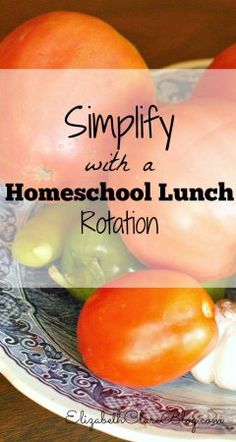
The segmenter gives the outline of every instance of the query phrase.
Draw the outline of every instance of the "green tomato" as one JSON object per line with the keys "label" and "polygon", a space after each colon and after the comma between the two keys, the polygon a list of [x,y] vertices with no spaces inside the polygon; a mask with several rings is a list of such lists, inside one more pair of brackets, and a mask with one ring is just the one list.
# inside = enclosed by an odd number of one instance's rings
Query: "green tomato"
{"label": "green tomato", "polygon": [[61,273],[54,267],[50,269],[50,276],[61,285],[68,289],[73,296],[80,299],[87,299],[94,290],[109,281],[125,273],[143,269],[144,267],[128,250],[118,234],[109,234],[105,232],[102,234],[89,230],[82,234],[80,223],[74,225],[68,238],[65,244],[64,251],[61,261]]}
{"label": "green tomato", "polygon": [[215,301],[213,302],[218,302],[219,300],[224,298],[225,290],[225,288],[220,287],[218,288],[212,287],[210,288],[206,288],[206,290],[212,298]]}
{"label": "green tomato", "polygon": [[[78,218],[81,211],[82,204],[73,203],[62,203],[50,205],[43,207],[36,215],[29,219],[20,231],[16,235],[12,245],[12,253],[14,258],[23,265],[31,267],[38,268],[48,265],[60,257],[63,251],[64,240],[65,240],[68,230]],[[84,203],[82,207],[86,207]]]}
{"label": "green tomato", "polygon": [[203,286],[215,302],[217,302],[221,299],[224,298],[225,293],[225,289],[227,286],[227,280],[218,280],[220,281],[215,281],[207,282],[203,283]]}

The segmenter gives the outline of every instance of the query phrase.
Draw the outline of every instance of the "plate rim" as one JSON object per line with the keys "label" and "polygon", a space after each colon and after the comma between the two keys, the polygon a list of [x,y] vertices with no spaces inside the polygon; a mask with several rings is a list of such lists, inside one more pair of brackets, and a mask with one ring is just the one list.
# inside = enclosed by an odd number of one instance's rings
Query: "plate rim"
{"label": "plate rim", "polygon": [[[61,395],[48,385],[45,385],[22,369],[16,362],[8,357],[3,349],[0,346],[0,373],[19,391],[27,397],[53,413],[65,419],[69,410],[75,410],[79,413],[82,409],[89,419],[99,419],[101,416],[100,412],[78,403],[69,398],[63,396],[63,401],[61,401]],[[183,431],[178,431],[167,429],[163,429],[150,425],[122,423],[123,424],[94,424],[94,429],[131,442],[142,442],[145,435],[145,441],[152,442],[165,442],[169,441],[182,440],[186,442],[190,442],[194,439],[204,442],[205,441],[209,442],[215,440],[219,442],[223,442],[235,440],[235,434],[226,434],[222,435],[212,434],[202,434]],[[89,425],[81,424],[88,427]]]}

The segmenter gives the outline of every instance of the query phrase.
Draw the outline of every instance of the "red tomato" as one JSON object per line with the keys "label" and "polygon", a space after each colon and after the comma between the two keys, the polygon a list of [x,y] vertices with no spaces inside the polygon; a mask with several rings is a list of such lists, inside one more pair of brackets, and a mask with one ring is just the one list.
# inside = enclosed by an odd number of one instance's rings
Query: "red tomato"
{"label": "red tomato", "polygon": [[236,44],[233,44],[224,50],[215,57],[201,77],[199,81],[193,91],[193,95],[195,98],[200,97],[207,97],[220,98],[232,101],[236,101]]}
{"label": "red tomato", "polygon": [[[158,128],[153,131],[153,138],[148,140],[130,140],[123,148],[129,158],[130,172],[118,171],[109,175],[109,185],[115,189],[122,187],[130,189],[144,187],[144,182],[150,182],[152,187],[152,201],[146,201],[110,201],[109,206],[114,216],[124,218],[127,210],[138,219],[142,217],[156,217],[159,223],[159,234],[155,228],[139,234],[130,230],[128,234],[124,233],[122,237],[130,251],[141,261],[150,267],[174,269],[188,274],[201,281],[222,279],[236,272],[235,250],[236,246],[236,201],[179,201],[174,199],[174,189],[206,188],[218,188],[218,182],[225,182],[225,186],[235,189],[236,141],[236,129],[235,124],[236,104],[209,100],[194,100],[182,104],[163,108],[162,115],[169,122],[171,114],[176,115],[169,152],[165,151],[165,136]],[[166,195],[173,195],[173,201],[159,201],[160,194],[159,183],[167,184]],[[145,163],[152,160],[156,171],[143,172],[142,168]]]}
{"label": "red tomato", "polygon": [[225,49],[216,56],[212,62],[209,67],[211,69],[236,69],[236,43]]}
{"label": "red tomato", "polygon": [[35,17],[19,26],[3,39],[0,45],[0,68],[14,69],[19,68],[23,69],[28,68],[84,68],[88,69],[101,68],[115,69],[120,68],[127,69],[145,69],[146,65],[143,59],[135,47],[126,39],[108,24],[96,17],[81,13],[69,11],[57,11],[48,13]]}
{"label": "red tomato", "polygon": [[[214,317],[214,303],[204,289],[197,285],[195,281],[186,275],[175,272],[148,270],[127,275],[115,281],[112,287],[104,287],[97,290],[84,306],[78,319],[78,347],[88,368],[97,375],[111,382],[131,387],[145,387],[161,384],[175,379],[188,371],[208,353],[212,350],[217,338],[217,328]],[[187,285],[193,288],[125,288],[126,283],[137,285],[152,280],[152,284],[164,284],[167,280],[174,285],[180,282],[181,277],[183,286]]]}
{"label": "red tomato", "polygon": [[[3,94],[7,95],[9,77],[14,75],[15,84],[11,88],[7,104],[4,108],[1,120],[4,120],[5,132],[2,136],[0,170],[0,176],[5,181],[22,182],[26,185],[35,187],[39,185],[65,187],[97,183],[105,177],[102,171],[93,174],[84,172],[85,165],[90,161],[110,161],[111,145],[110,140],[91,140],[87,137],[79,143],[73,138],[64,140],[60,126],[61,121],[65,127],[64,118],[68,111],[75,106],[83,104],[86,110],[78,120],[73,117],[72,121],[82,124],[87,121],[88,105],[94,105],[90,100],[95,100],[97,107],[91,110],[105,115],[114,111],[121,102],[123,111],[128,95],[134,102],[137,90],[141,90],[147,80],[147,94],[153,91],[146,65],[142,57],[133,45],[109,25],[98,18],[76,12],[60,11],[45,14],[30,20],[17,28],[4,38],[0,44],[0,69],[25,69],[29,72],[10,73],[6,70],[7,81],[1,80],[6,87],[1,94],[1,103],[4,99]],[[80,77],[74,69],[69,73],[53,74],[49,69],[68,69],[66,68],[88,69],[134,69],[136,73],[132,77],[132,81],[127,77],[127,84],[117,85],[115,76],[109,79],[109,91],[96,81],[97,75],[93,72],[92,79],[80,87]],[[61,92],[67,86],[64,98],[71,94],[70,108],[65,106],[58,111],[57,106],[60,102]],[[48,74],[44,72],[33,72],[34,68],[48,70]],[[11,117],[11,108],[18,117]],[[75,133],[76,129],[70,129],[70,134]],[[68,75],[67,85],[64,79]],[[141,70],[145,72],[145,80]],[[21,95],[17,97],[19,90]]]}

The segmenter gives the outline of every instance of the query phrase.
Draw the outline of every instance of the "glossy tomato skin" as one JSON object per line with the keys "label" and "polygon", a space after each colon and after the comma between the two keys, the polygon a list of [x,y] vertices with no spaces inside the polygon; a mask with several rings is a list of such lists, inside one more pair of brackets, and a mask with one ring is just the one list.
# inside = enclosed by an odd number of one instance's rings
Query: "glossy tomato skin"
{"label": "glossy tomato skin", "polygon": [[[18,93],[10,91],[7,98],[8,88],[5,92],[8,108],[4,108],[4,114],[8,115],[9,126],[5,143],[1,145],[0,177],[7,182],[22,182],[29,187],[49,186],[60,187],[92,186],[105,179],[106,173],[100,170],[93,174],[84,171],[86,164],[91,160],[96,164],[110,160],[114,142],[110,136],[95,140],[87,138],[62,138],[62,130],[66,129],[64,118],[68,111],[77,105],[84,104],[84,112],[72,117],[72,122],[87,123],[88,105],[92,105],[92,111],[106,115],[124,108],[134,102],[139,102],[137,91],[144,89],[147,83],[147,96],[153,95],[153,89],[145,62],[137,50],[131,43],[108,24],[95,17],[70,11],[56,11],[33,18],[15,29],[0,42],[0,67],[2,71],[13,69],[21,72],[6,73],[7,83],[9,88],[9,75],[13,77],[14,83],[12,89]],[[112,69],[116,70],[130,69],[135,71],[131,82],[128,78],[125,86],[122,78],[120,87],[114,79],[114,87],[109,86],[109,100],[107,100],[106,81],[111,82],[109,78],[97,82],[98,75],[91,71],[86,84],[81,84],[82,70],[100,69],[100,79],[104,70]],[[75,128],[70,128],[68,136],[76,132]],[[70,104],[64,106],[63,101],[68,102],[71,97]],[[12,108],[16,115],[12,121]],[[64,123],[63,128],[59,129],[60,122]]]}
{"label": "glossy tomato skin", "polygon": [[236,43],[228,47],[218,54],[213,60],[209,67],[211,69],[235,69],[236,67]]}
{"label": "glossy tomato skin", "polygon": [[145,69],[146,65],[143,59],[134,46],[126,39],[108,24],[98,18],[85,14],[69,11],[58,11],[47,13],[36,17],[22,24],[5,37],[0,44],[0,67],[9,69],[42,68],[84,68],[88,69],[99,68],[103,68],[116,69],[121,68],[136,69]]}
{"label": "glossy tomato skin", "polygon": [[[123,148],[127,153],[132,173],[125,173],[121,170],[109,175],[109,185],[115,189],[122,187],[130,189],[137,187],[143,187],[145,181],[150,181],[152,189],[152,199],[148,201],[112,201],[107,202],[114,217],[124,217],[127,209],[131,212],[135,213],[136,219],[144,216],[157,217],[159,224],[159,235],[155,229],[138,234],[132,232],[122,234],[123,239],[132,254],[149,267],[174,269],[190,275],[199,281],[225,279],[236,272],[235,248],[236,201],[217,201],[198,200],[179,201],[174,198],[173,189],[208,188],[217,187],[219,181],[227,183],[227,187],[235,188],[235,177],[236,151],[234,147],[236,139],[236,130],[234,119],[236,108],[235,103],[206,99],[199,99],[164,107],[162,113],[168,121],[171,114],[175,115],[175,122],[169,151],[165,152],[165,139],[158,129],[154,129],[152,140],[128,140]],[[173,194],[173,200],[169,201],[159,199],[160,194],[159,183],[167,183],[166,194]],[[142,167],[146,162],[152,160],[156,170],[143,172]]]}
{"label": "glossy tomato skin", "polygon": [[[190,278],[182,274],[183,283],[189,284],[195,288],[133,288],[117,287],[122,279],[112,287],[101,288],[87,301],[83,308],[78,321],[78,347],[88,368],[97,375],[111,382],[130,387],[146,387],[161,384],[174,380],[188,371],[212,349],[217,339],[217,328],[214,317],[214,305],[207,293],[194,282],[190,284]],[[130,282],[132,277],[137,284],[151,279],[160,281],[170,277],[173,283],[179,279],[180,274],[175,272],[150,270],[140,272],[123,277],[122,283]]]}
{"label": "glossy tomato skin", "polygon": [[205,71],[196,85],[193,90],[193,97],[205,97],[220,98],[222,99],[236,102],[236,44],[233,44],[225,49],[216,56]]}

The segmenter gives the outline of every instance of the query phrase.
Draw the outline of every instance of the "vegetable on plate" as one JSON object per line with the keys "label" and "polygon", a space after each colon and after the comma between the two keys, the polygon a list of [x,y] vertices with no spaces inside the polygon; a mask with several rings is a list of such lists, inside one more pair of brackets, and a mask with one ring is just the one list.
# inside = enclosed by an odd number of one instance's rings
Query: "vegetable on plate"
{"label": "vegetable on plate", "polygon": [[208,67],[203,73],[200,78],[198,82],[195,86],[193,90],[192,96],[196,98],[203,97],[211,97],[215,99],[220,99],[232,101],[236,102],[236,43],[234,43],[216,55]]}
{"label": "vegetable on plate", "polygon": [[61,261],[61,266],[60,271],[56,266],[52,266],[49,270],[49,274],[53,280],[66,289],[76,298],[81,299],[87,299],[96,288],[102,286],[107,282],[125,273],[139,270],[145,267],[132,255],[131,255],[118,234],[109,234],[105,232],[101,234],[88,229],[83,233],[81,233],[81,227],[80,223],[76,223],[72,228],[70,233],[65,243]]}
{"label": "vegetable on plate", "polygon": [[[9,115],[0,128],[3,132],[1,147],[1,158],[0,177],[7,182],[22,182],[30,187],[42,185],[57,187],[75,187],[78,182],[78,176],[82,187],[89,183],[96,185],[106,174],[101,170],[94,174],[84,172],[85,165],[92,159],[96,162],[109,160],[111,151],[111,138],[106,137],[96,142],[88,137],[68,139],[64,119],[68,111],[81,103],[92,105],[105,115],[117,108],[126,108],[126,100],[129,104],[136,101],[140,90],[146,90],[148,99],[154,95],[154,89],[146,63],[134,45],[107,23],[96,17],[72,11],[55,11],[32,18],[15,29],[0,42],[0,67],[2,71],[4,86],[1,97],[4,104],[4,115]],[[82,123],[88,118],[88,106],[75,117]],[[122,76],[126,78],[118,85],[117,76],[128,70],[134,70],[130,80],[128,73]],[[13,71],[4,78],[4,73],[8,69]],[[114,77],[109,73],[109,69],[114,70]],[[101,69],[95,75],[93,69]],[[107,100],[107,88],[109,88],[109,100]],[[72,125],[76,125],[73,120]]]}
{"label": "vegetable on plate", "polygon": [[[212,350],[217,340],[217,328],[214,316],[214,303],[206,291],[187,275],[172,271],[162,270],[145,270],[125,275],[113,281],[112,285],[102,287],[91,296],[84,305],[78,320],[78,347],[84,361],[92,372],[108,381],[130,387],[147,387],[172,381],[187,372]],[[138,288],[148,282],[152,286],[147,288]],[[174,287],[163,288],[167,281]],[[176,286],[183,287],[188,285],[192,288],[173,288]],[[156,286],[160,288],[150,288]]]}
{"label": "vegetable on plate", "polygon": [[[124,218],[127,208],[131,214],[134,210],[136,218],[142,217],[144,213],[150,217],[158,217],[158,221],[161,228],[158,236],[154,228],[139,235],[134,232],[122,233],[122,237],[131,253],[148,266],[154,268],[166,268],[176,270],[190,275],[198,281],[213,281],[227,278],[236,272],[236,261],[235,257],[236,241],[236,200],[228,200],[229,188],[234,189],[235,185],[236,144],[236,128],[235,123],[236,103],[220,102],[219,107],[214,100],[195,100],[165,107],[165,114],[166,120],[174,113],[177,123],[173,132],[172,144],[167,153],[163,148],[163,141],[158,131],[153,130],[153,137],[144,141],[140,139],[134,145],[132,141],[127,139],[125,147],[130,160],[131,174],[119,170],[115,174],[109,173],[109,185],[115,189],[122,187],[129,189],[136,187],[141,187],[143,182],[150,181],[154,196],[151,201],[128,201],[126,206],[122,201],[109,201],[109,207],[113,216]],[[204,189],[213,188],[214,196],[218,188],[214,189],[219,180],[228,184],[221,201],[217,193],[216,200],[212,201],[190,199],[182,200],[186,190],[197,187]],[[166,195],[173,200],[160,200],[158,196],[158,183],[164,183],[167,187]],[[158,170],[142,172],[142,165],[151,159]],[[174,199],[173,192],[175,188],[180,189],[180,200]]]}
{"label": "vegetable on plate", "polygon": [[226,292],[226,288],[228,285],[230,280],[225,280],[227,279],[224,280],[208,281],[202,284],[202,285],[215,302],[219,301],[220,299],[224,298]]}
{"label": "vegetable on plate", "polygon": [[81,203],[75,202],[70,203],[61,203],[43,207],[32,218],[31,217],[16,235],[12,245],[12,252],[14,257],[20,264],[31,267],[36,268],[42,267],[51,263],[60,257],[63,250],[65,238],[72,224],[78,219],[81,209]]}

